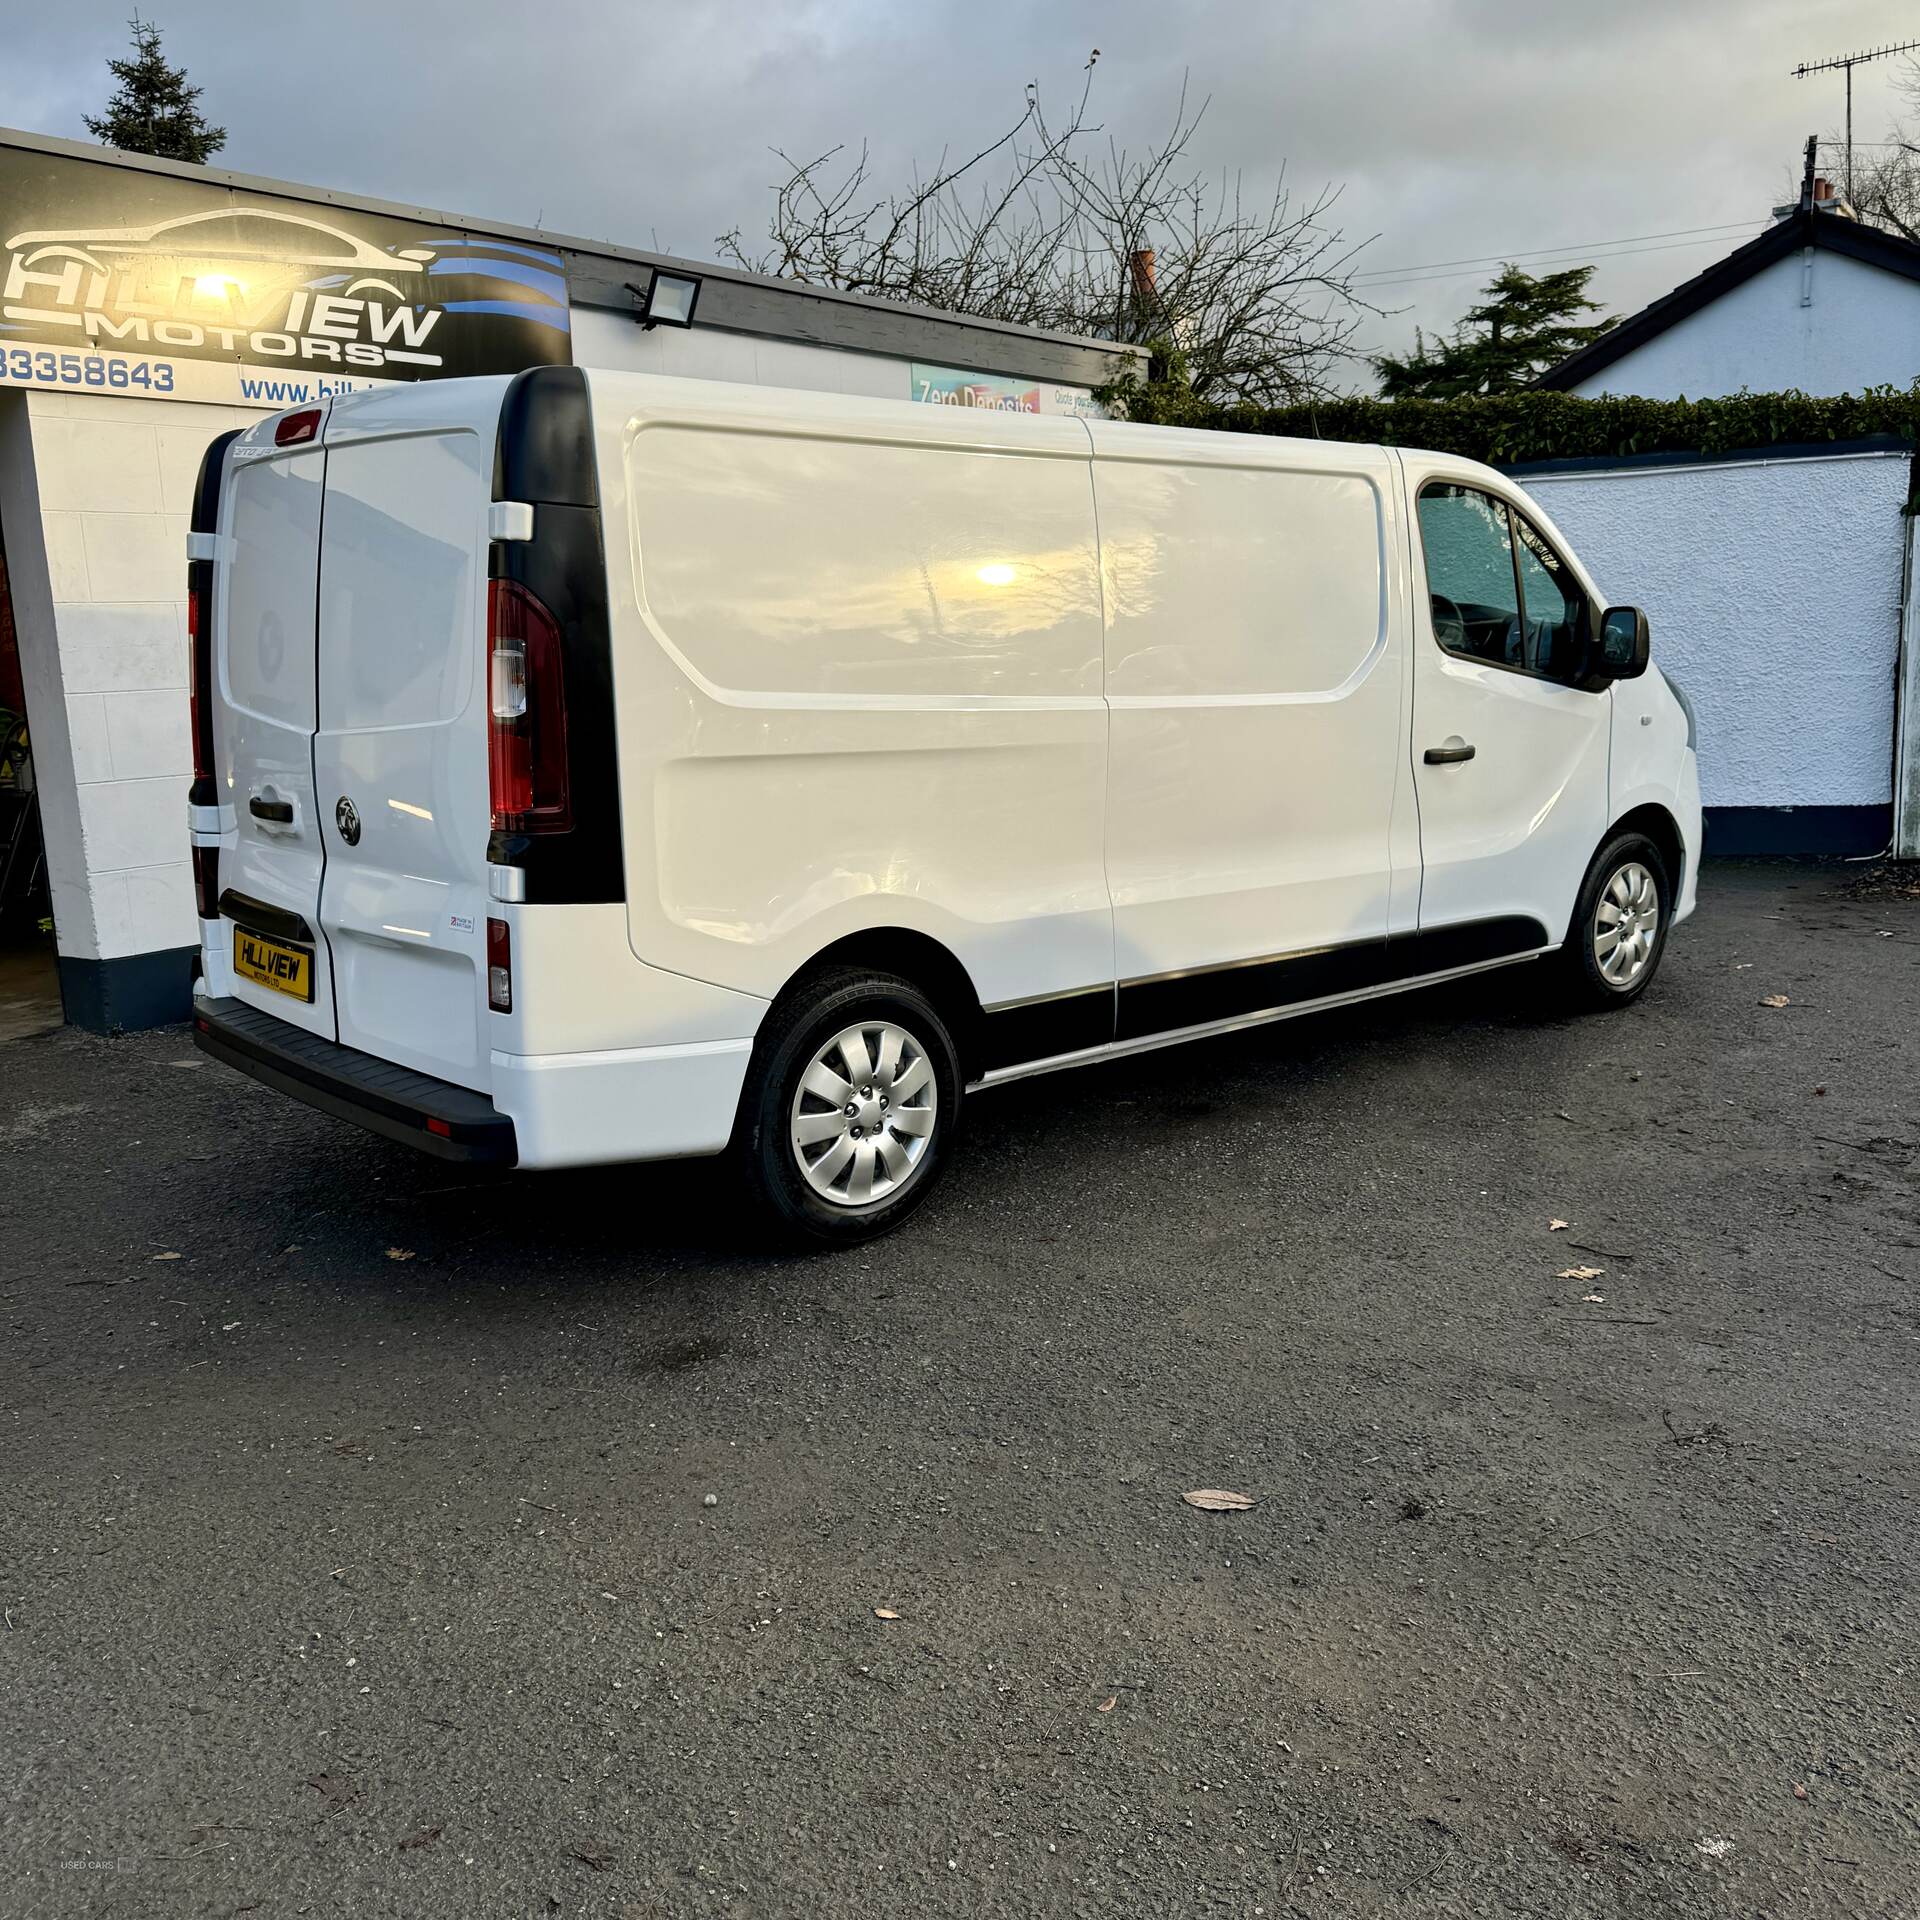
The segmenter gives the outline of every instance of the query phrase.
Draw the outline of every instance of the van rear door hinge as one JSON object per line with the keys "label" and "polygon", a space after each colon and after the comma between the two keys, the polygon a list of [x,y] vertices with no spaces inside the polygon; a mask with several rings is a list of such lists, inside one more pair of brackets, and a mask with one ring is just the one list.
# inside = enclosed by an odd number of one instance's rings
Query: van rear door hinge
{"label": "van rear door hinge", "polygon": [[531,541],[534,533],[534,508],[530,503],[513,501],[495,501],[490,503],[488,519],[489,540],[518,542]]}

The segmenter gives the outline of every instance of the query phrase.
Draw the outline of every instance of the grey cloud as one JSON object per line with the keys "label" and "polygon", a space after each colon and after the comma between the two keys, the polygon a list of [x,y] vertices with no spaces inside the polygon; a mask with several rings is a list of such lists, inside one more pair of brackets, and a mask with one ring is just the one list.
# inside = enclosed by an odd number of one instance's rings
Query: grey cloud
{"label": "grey cloud", "polygon": [[[1801,139],[1840,120],[1839,82],[1790,80],[1791,65],[1910,31],[1907,8],[1826,0],[1616,0],[1609,5],[1480,0],[1421,3],[1038,6],[1004,1],[758,5],[632,0],[621,6],[467,0],[456,6],[341,0],[321,15],[208,0],[163,0],[155,8],[170,52],[206,90],[205,107],[231,131],[225,159],[236,168],[472,214],[709,256],[720,231],[764,226],[778,146],[809,154],[866,138],[884,175],[978,143],[1013,118],[1029,78],[1062,106],[1097,43],[1096,117],[1123,144],[1147,145],[1167,126],[1184,72],[1193,96],[1211,100],[1195,158],[1264,191],[1284,164],[1300,192],[1340,183],[1339,221],[1375,271],[1763,218],[1787,187]],[[124,44],[126,0],[76,0],[16,23],[0,81],[0,122],[76,137],[106,92],[105,59]],[[1606,261],[1596,288],[1615,310],[1631,310],[1716,258],[1717,242]],[[1370,330],[1388,346],[1455,317],[1485,273],[1472,267],[1374,293],[1404,311]],[[1874,139],[1898,104],[1894,67],[1863,69],[1856,86],[1857,131]]]}

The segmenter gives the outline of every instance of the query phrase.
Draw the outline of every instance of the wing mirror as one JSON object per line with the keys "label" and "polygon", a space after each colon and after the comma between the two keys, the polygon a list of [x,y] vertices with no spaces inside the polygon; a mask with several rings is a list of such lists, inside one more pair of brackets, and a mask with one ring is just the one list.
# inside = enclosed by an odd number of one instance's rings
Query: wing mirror
{"label": "wing mirror", "polygon": [[1644,611],[1632,605],[1607,608],[1601,620],[1594,660],[1594,671],[1597,679],[1616,680],[1636,677],[1645,673],[1650,657],[1649,625]]}

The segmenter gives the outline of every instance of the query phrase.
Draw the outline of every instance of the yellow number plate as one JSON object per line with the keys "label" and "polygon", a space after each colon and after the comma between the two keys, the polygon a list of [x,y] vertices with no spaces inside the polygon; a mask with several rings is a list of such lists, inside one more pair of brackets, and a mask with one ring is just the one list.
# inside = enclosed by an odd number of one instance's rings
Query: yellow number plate
{"label": "yellow number plate", "polygon": [[309,1003],[313,1000],[313,956],[311,950],[287,946],[236,926],[234,934],[233,964],[237,974],[271,989]]}

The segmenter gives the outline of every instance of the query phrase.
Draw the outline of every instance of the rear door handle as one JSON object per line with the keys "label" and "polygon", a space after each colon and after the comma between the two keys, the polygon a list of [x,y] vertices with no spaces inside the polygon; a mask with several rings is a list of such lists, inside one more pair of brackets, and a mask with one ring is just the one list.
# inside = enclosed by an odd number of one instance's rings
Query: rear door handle
{"label": "rear door handle", "polygon": [[277,824],[288,825],[293,823],[294,811],[292,802],[283,800],[267,800],[255,795],[249,802],[249,811],[256,819]]}
{"label": "rear door handle", "polygon": [[1449,764],[1470,761],[1475,757],[1476,749],[1472,744],[1460,744],[1426,748],[1423,758],[1427,764]]}

